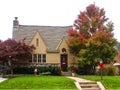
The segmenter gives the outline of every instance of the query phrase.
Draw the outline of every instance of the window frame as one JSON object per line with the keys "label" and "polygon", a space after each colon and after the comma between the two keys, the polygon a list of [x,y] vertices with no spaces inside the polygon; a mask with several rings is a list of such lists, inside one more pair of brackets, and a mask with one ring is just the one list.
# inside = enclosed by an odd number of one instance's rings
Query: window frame
{"label": "window frame", "polygon": [[33,55],[32,62],[37,62],[37,54],[33,54],[32,57]]}
{"label": "window frame", "polygon": [[[32,62],[34,63],[46,63],[46,54],[33,54],[32,57]],[[35,55],[36,55],[36,56],[35,57]],[[35,61],[36,61],[37,62],[35,62]]]}

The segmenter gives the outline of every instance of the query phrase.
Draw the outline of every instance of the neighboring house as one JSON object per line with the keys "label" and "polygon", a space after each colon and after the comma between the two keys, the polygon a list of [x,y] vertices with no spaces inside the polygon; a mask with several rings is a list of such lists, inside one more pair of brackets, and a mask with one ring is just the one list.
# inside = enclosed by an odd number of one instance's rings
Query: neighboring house
{"label": "neighboring house", "polygon": [[25,43],[29,45],[34,45],[36,47],[36,51],[35,49],[32,53],[31,61],[30,59],[27,63],[31,64],[32,65],[44,65],[48,64],[52,65],[56,65],[60,66],[63,71],[67,71],[68,67],[72,64],[75,64],[76,62],[73,56],[69,51],[68,45],[67,44],[67,40],[68,34],[67,32],[70,27],[71,29],[71,26],[41,26],[25,25],[19,25],[19,20],[18,22],[17,18],[16,16],[14,21],[13,19],[13,39],[18,40],[16,41],[26,38]]}
{"label": "neighboring house", "polygon": [[118,50],[120,53],[120,43],[118,41],[117,48],[118,46]]}
{"label": "neighboring house", "polygon": [[120,45],[119,41],[116,48],[118,51],[118,53],[114,59],[116,62],[120,64]]}

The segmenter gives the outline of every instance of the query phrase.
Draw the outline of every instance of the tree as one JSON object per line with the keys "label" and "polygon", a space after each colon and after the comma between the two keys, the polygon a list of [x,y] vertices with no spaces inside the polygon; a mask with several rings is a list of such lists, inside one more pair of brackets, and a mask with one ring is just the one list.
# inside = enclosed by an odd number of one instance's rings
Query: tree
{"label": "tree", "polygon": [[115,47],[117,43],[115,39],[113,37],[112,39],[110,33],[106,32],[102,31],[104,30],[99,30],[99,31],[95,33],[93,37],[89,38],[91,39],[86,43],[86,48],[81,50],[79,53],[81,59],[84,61],[87,66],[91,66],[89,67],[90,70],[90,67],[92,67],[91,70],[92,73],[95,73],[95,68],[99,63],[101,60],[106,64],[109,64],[112,60],[113,62],[115,55],[116,57],[117,52],[116,48],[113,47]]}
{"label": "tree", "polygon": [[[12,39],[9,39],[5,41],[0,41],[0,61],[1,61],[6,63],[6,61],[8,65],[11,69],[12,67],[12,63],[15,62],[21,62],[23,60],[27,60],[31,58],[31,53],[35,48],[32,44],[32,46],[27,45],[24,43],[24,39],[20,41],[18,41],[18,42]],[[12,68],[11,70],[11,74],[13,74]]]}
{"label": "tree", "polygon": [[[85,11],[81,12],[80,13],[74,23],[74,28],[69,30],[68,34],[69,32],[68,44],[71,52],[72,50],[73,54],[79,57],[79,65],[81,65],[81,67],[88,66],[89,71],[93,73],[95,72],[95,67],[100,61],[101,60],[105,63],[110,63],[116,55],[117,53],[116,49],[113,47],[115,47],[117,43],[116,39],[114,39],[112,31],[113,31],[113,23],[111,21],[107,21],[110,19],[106,18],[104,9],[103,8],[101,9],[98,7],[94,5],[96,4],[92,4],[88,6]],[[82,65],[80,64],[81,62],[82,64]]]}

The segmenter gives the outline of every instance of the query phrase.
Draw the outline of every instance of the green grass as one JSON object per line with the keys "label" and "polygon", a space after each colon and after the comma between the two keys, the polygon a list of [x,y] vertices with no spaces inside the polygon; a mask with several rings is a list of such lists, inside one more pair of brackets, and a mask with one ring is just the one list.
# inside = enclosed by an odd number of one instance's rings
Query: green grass
{"label": "green grass", "polygon": [[40,90],[47,89],[51,89],[58,90],[62,89],[63,90],[68,89],[77,90],[77,89],[74,83],[74,80],[72,80],[63,76],[21,76],[13,78],[12,78],[5,81],[1,83],[0,84],[0,89],[40,89],[38,90],[42,89]]}
{"label": "green grass", "polygon": [[89,80],[100,81],[101,81],[107,90],[120,90],[120,76],[103,76],[103,80],[101,80],[101,76],[79,76],[80,78],[84,78]]}

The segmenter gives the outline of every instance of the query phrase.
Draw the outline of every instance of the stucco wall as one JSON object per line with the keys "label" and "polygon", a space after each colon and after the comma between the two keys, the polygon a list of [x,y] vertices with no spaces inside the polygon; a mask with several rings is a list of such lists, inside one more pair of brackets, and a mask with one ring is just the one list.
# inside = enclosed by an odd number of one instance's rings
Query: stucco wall
{"label": "stucco wall", "polygon": [[[42,39],[42,38],[38,32],[37,31],[31,41],[30,45],[32,45],[33,44],[36,48],[37,49],[33,51],[33,54],[46,54],[46,63],[60,64],[60,55],[63,54],[62,49],[63,48],[65,48],[67,52],[65,53],[68,54],[68,66],[72,63],[76,63],[74,56],[71,54],[70,54],[68,46],[66,41],[64,40],[66,39],[61,40],[61,42],[58,48],[60,51],[61,52],[51,53],[47,53],[46,50],[47,48],[43,40]],[[36,39],[40,40],[39,41],[38,46],[36,44]]]}
{"label": "stucco wall", "polygon": [[[38,32],[37,31],[31,41],[30,45],[32,45],[32,43],[35,47],[36,48],[33,53],[41,53],[46,54],[46,46],[43,40],[42,39],[42,38]],[[36,39],[38,39],[38,47],[36,44]]]}
{"label": "stucco wall", "polygon": [[[46,54],[46,63],[51,63],[60,64],[60,57],[59,53],[47,53],[46,50],[46,46],[43,40],[42,39],[42,38],[38,32],[36,32],[30,44],[31,46],[33,44],[36,48],[33,52],[33,54]],[[40,40],[39,41],[38,47],[36,44],[36,39]]]}
{"label": "stucco wall", "polygon": [[46,56],[47,56],[46,60],[47,58],[47,63],[53,63],[60,64],[60,57],[59,53],[47,53]]}
{"label": "stucco wall", "polygon": [[62,48],[65,48],[67,52],[65,53],[68,54],[68,66],[70,66],[72,64],[76,63],[76,60],[74,56],[69,52],[69,48],[67,44],[67,41],[64,39],[63,39],[60,46],[60,54],[62,54]]}

